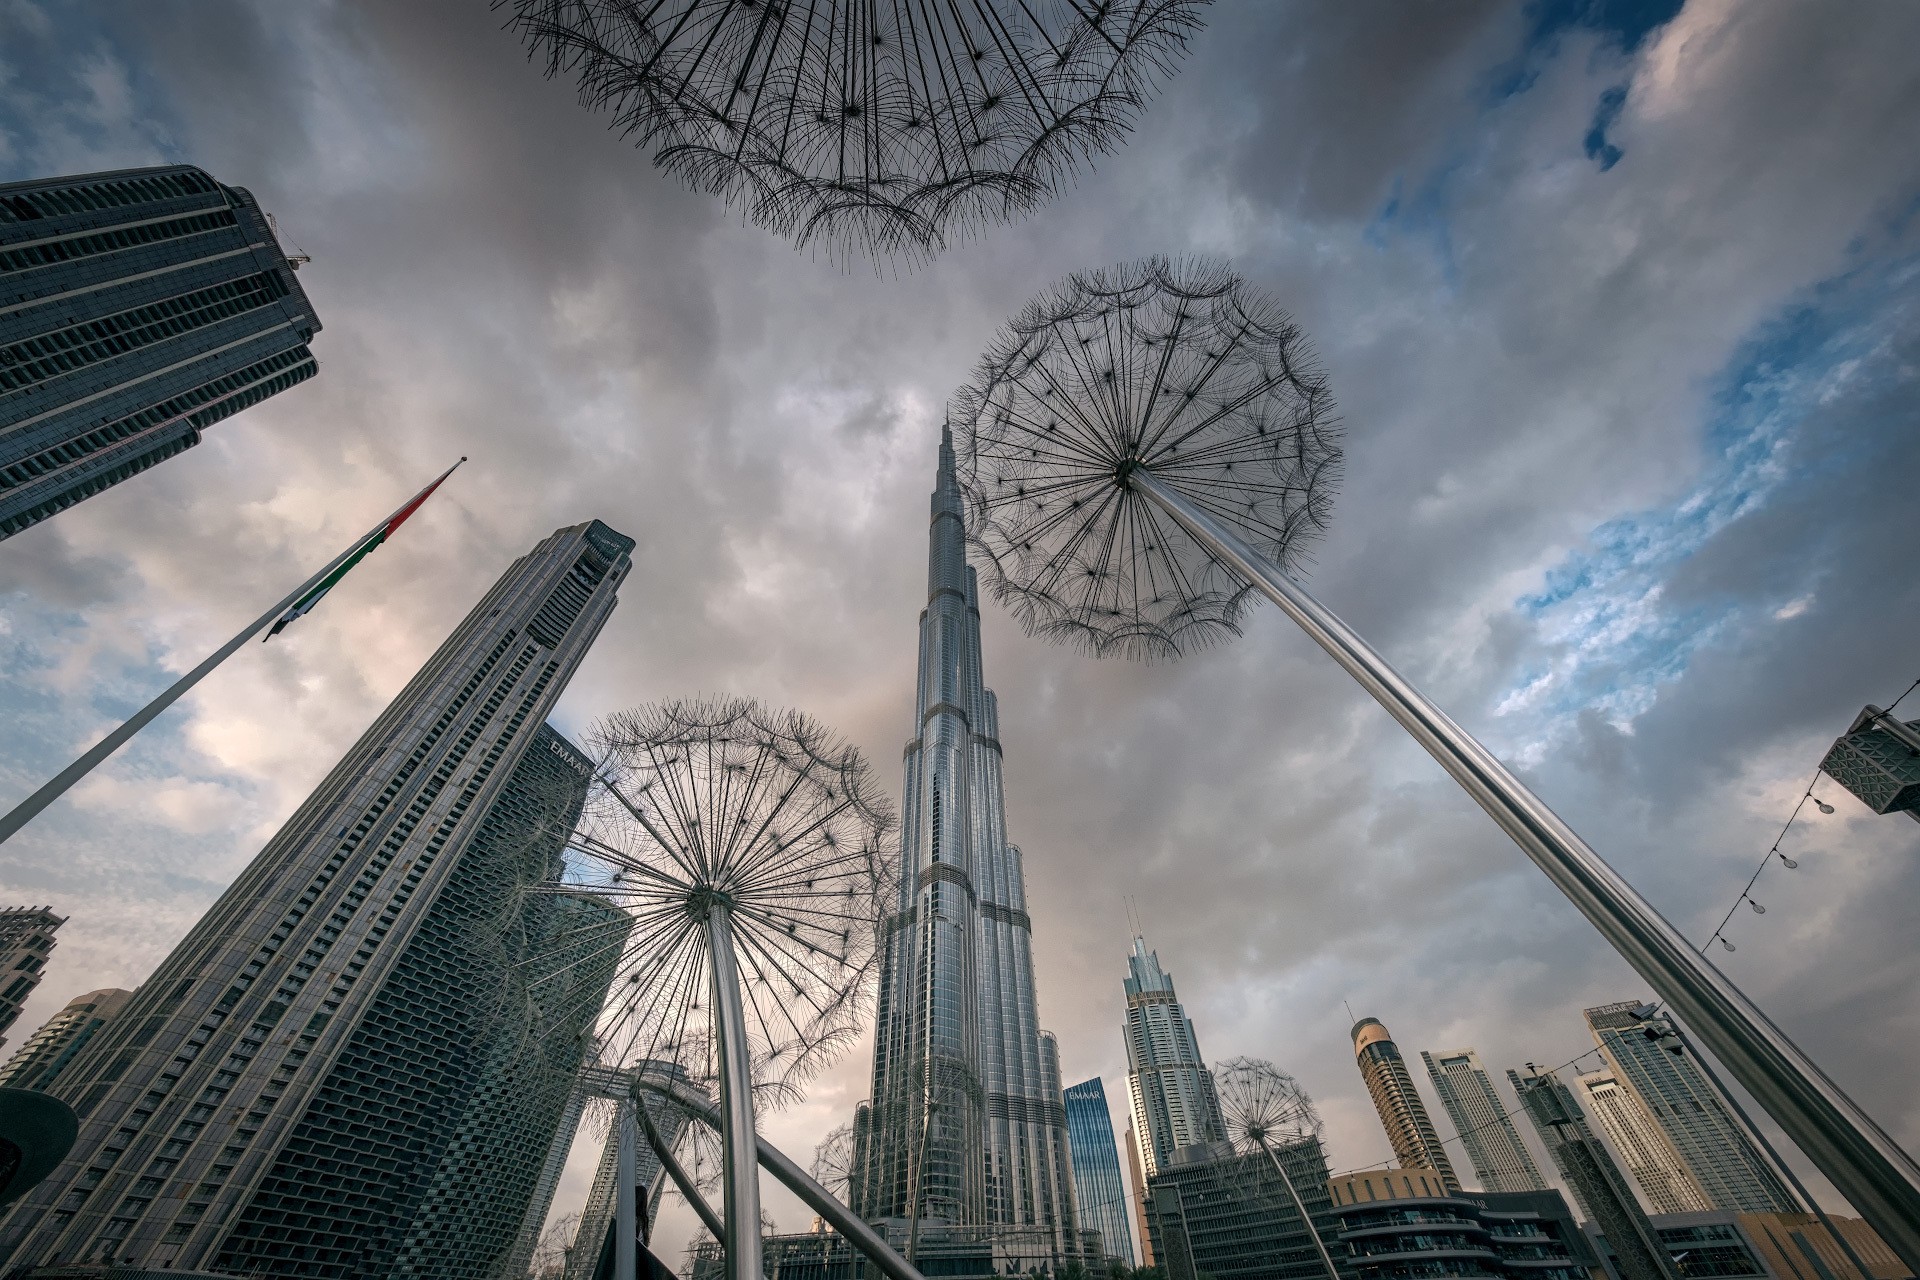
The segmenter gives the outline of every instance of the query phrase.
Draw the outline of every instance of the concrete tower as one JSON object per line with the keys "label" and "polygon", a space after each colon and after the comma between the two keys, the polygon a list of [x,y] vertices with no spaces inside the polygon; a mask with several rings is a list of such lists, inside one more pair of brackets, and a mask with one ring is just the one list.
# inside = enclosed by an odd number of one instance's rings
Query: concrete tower
{"label": "concrete tower", "polygon": [[931,512],[928,604],[921,617],[914,735],[905,747],[901,899],[884,929],[870,1129],[862,1173],[862,1205],[868,1216],[1027,1229],[1051,1236],[1059,1256],[1078,1256],[1062,1085],[1042,1045],[1021,854],[1007,839],[996,699],[983,682],[977,584],[969,568],[951,438],[943,432]]}
{"label": "concrete tower", "polygon": [[1641,1191],[1652,1213],[1675,1213],[1704,1211],[1712,1208],[1662,1130],[1656,1124],[1636,1095],[1608,1071],[1595,1071],[1577,1077],[1589,1103]]}
{"label": "concrete tower", "polygon": [[314,375],[318,367],[307,346],[320,326],[265,215],[245,189],[227,187],[191,166],[167,166],[0,184],[0,540],[198,444],[205,427]]}
{"label": "concrete tower", "polygon": [[1129,975],[1125,981],[1128,1020],[1124,1031],[1129,1059],[1129,1088],[1133,1130],[1144,1175],[1151,1180],[1174,1153],[1183,1149],[1222,1146],[1226,1136],[1215,1084],[1198,1047],[1194,1028],[1177,996],[1171,975],[1163,970],[1156,954],[1136,935],[1129,961]]}
{"label": "concrete tower", "polygon": [[1358,1065],[1401,1168],[1429,1168],[1439,1174],[1449,1193],[1456,1194],[1462,1189],[1399,1051],[1381,1021],[1366,1017],[1355,1024],[1351,1033]]}
{"label": "concrete tower", "polygon": [[1484,1190],[1498,1192],[1523,1192],[1549,1189],[1515,1127],[1474,1048],[1421,1053],[1431,1082],[1453,1124]]}
{"label": "concrete tower", "polygon": [[[0,1223],[0,1256],[16,1265],[61,1263],[329,1277],[393,1276],[407,1266],[402,1250],[489,1067],[479,1045],[518,958],[477,910],[498,912],[498,887],[520,861],[544,867],[564,840],[584,779],[538,730],[613,607],[633,542],[596,521],[558,531],[513,565],[114,1019],[78,1055],[51,1090],[76,1108],[82,1128],[71,1156]],[[547,1146],[546,1135],[524,1137],[536,1167]]]}

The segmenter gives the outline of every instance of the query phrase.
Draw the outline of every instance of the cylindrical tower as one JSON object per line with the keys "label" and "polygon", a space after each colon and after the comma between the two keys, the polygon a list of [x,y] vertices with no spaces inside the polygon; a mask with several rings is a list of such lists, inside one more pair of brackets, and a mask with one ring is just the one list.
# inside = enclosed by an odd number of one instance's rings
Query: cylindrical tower
{"label": "cylindrical tower", "polygon": [[1351,1028],[1356,1061],[1401,1167],[1432,1169],[1439,1173],[1449,1193],[1456,1194],[1462,1189],[1399,1050],[1381,1021],[1364,1017]]}

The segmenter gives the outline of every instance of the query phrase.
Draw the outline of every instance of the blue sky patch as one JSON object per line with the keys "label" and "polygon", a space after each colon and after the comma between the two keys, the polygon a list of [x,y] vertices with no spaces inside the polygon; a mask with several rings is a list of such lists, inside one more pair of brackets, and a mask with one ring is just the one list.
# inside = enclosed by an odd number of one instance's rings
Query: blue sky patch
{"label": "blue sky patch", "polygon": [[1623,156],[1623,151],[1608,140],[1607,131],[1616,122],[1624,107],[1627,97],[1627,86],[1622,85],[1609,88],[1599,99],[1592,123],[1584,140],[1585,154],[1596,161],[1602,171],[1610,170]]}
{"label": "blue sky patch", "polygon": [[[1622,729],[1653,705],[1662,686],[1679,677],[1699,650],[1793,607],[1793,600],[1728,596],[1678,609],[1664,599],[1665,588],[1682,566],[1729,526],[1758,510],[1801,473],[1795,456],[1804,424],[1839,398],[1920,378],[1885,341],[1901,323],[1895,314],[1920,273],[1920,256],[1856,269],[1810,288],[1744,342],[1718,378],[1702,440],[1707,459],[1697,484],[1670,505],[1625,515],[1595,528],[1587,543],[1547,572],[1541,591],[1515,601],[1516,609],[1533,622],[1546,654],[1518,675],[1498,709],[1501,715],[1518,715],[1545,735],[1580,710],[1596,709]],[[1819,466],[1868,466],[1858,458],[1822,456]]]}

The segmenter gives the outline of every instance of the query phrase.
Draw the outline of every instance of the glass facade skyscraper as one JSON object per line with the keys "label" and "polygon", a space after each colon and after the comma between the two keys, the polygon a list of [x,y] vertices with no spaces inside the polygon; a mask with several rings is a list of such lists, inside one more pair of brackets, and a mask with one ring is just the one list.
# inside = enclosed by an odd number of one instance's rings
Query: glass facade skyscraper
{"label": "glass facade skyscraper", "polygon": [[1144,1174],[1150,1180],[1177,1150],[1223,1144],[1226,1136],[1214,1080],[1202,1057],[1192,1024],[1178,998],[1171,975],[1162,969],[1156,953],[1148,950],[1142,937],[1134,936],[1128,976],[1124,981],[1127,1004],[1126,1042],[1129,1060],[1129,1098],[1133,1129]]}
{"label": "glass facade skyscraper", "polygon": [[318,367],[307,346],[321,326],[263,212],[245,189],[226,187],[192,166],[167,166],[0,184],[0,540],[197,444],[205,427],[314,375]]}
{"label": "glass facade skyscraper", "polygon": [[905,748],[900,901],[884,927],[871,1110],[864,1116],[860,1203],[868,1218],[911,1218],[966,1227],[1008,1228],[1049,1239],[1058,1258],[1079,1255],[1064,1106],[1057,1068],[1042,1044],[1021,853],[1007,838],[996,698],[983,679],[976,578],[965,557],[966,542],[951,439],[943,432],[931,509],[928,598],[921,620],[914,735]]}
{"label": "glass facade skyscraper", "polygon": [[1067,1126],[1071,1146],[1073,1177],[1082,1226],[1099,1232],[1105,1254],[1133,1267],[1135,1258],[1129,1228],[1128,1199],[1103,1081],[1097,1077],[1064,1089]]}
{"label": "glass facade skyscraper", "polygon": [[1427,1168],[1439,1173],[1449,1192],[1456,1194],[1462,1189],[1397,1046],[1379,1019],[1365,1018],[1355,1024],[1351,1032],[1357,1063],[1401,1168]]}
{"label": "glass facade skyscraper", "polygon": [[1547,1184],[1523,1142],[1474,1048],[1433,1052],[1423,1051],[1421,1055],[1433,1086],[1484,1189],[1495,1192],[1527,1192],[1547,1189]]}
{"label": "glass facade skyscraper", "polygon": [[1645,1034],[1641,1021],[1632,1015],[1641,1003],[1630,1000],[1584,1010],[1593,1037],[1618,1078],[1630,1087],[1679,1154],[1710,1207],[1758,1212],[1797,1212],[1801,1207],[1732,1115],[1691,1056],[1669,1050]]}
{"label": "glass facade skyscraper", "polygon": [[[526,1100],[503,1098],[504,1084],[570,1068],[546,1062],[536,1042],[524,1060],[490,1057],[494,1045],[542,1039],[510,1032],[518,1017],[565,1031],[597,996],[542,984],[520,934],[567,928],[585,904],[531,912],[513,885],[540,877],[560,853],[586,785],[582,760],[540,726],[614,606],[633,542],[596,521],[557,531],[511,567],[129,1002],[70,1064],[50,1092],[74,1105],[82,1130],[69,1158],[0,1222],[0,1259],[19,1267],[60,1263],[334,1278],[407,1274],[415,1231],[467,1211],[504,1220],[481,1202],[516,1185],[523,1205],[549,1143],[538,1127],[558,1123],[565,1087],[526,1089]],[[533,1170],[485,1169],[500,1185],[464,1207],[458,1182],[467,1161],[500,1158],[484,1128],[505,1123]]]}

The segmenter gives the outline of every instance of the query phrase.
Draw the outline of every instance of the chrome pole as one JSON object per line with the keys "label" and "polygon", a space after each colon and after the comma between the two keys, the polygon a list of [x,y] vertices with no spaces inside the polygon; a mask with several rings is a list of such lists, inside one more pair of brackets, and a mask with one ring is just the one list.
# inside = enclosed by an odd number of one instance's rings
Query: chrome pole
{"label": "chrome pole", "polygon": [[707,928],[712,961],[714,1010],[720,1061],[724,1195],[723,1211],[725,1232],[722,1237],[729,1280],[764,1280],[764,1271],[750,1054],[746,1035],[738,971],[727,905],[717,900],[708,909]]}
{"label": "chrome pole", "polygon": [[[924,1276],[878,1233],[777,1148],[756,1135],[758,1163],[877,1266],[887,1280],[925,1280]],[[720,1113],[706,1101],[680,1083],[655,1076],[638,1076],[635,1088],[664,1097],[718,1131],[722,1123]]]}
{"label": "chrome pole", "polygon": [[1804,1207],[1813,1214],[1864,1280],[1871,1280],[1872,1274],[1819,1203],[1809,1192],[1795,1172],[1721,1079],[1708,1060],[1691,1041],[1680,1027],[1669,1020],[1664,1023],[1702,1071],[1717,1094],[1727,1105],[1781,1175],[1788,1181]]}
{"label": "chrome pole", "polygon": [[1285,1168],[1276,1150],[1262,1139],[1261,1146],[1268,1155],[1287,1190],[1301,1218],[1304,1228],[1318,1253],[1330,1280],[1341,1280],[1339,1273],[1293,1181]]}
{"label": "chrome pole", "polygon": [[1202,545],[1267,595],[1384,707],[1510,836],[1656,992],[1672,1007],[1916,1275],[1920,1275],[1920,1166],[1635,890],[1498,760],[1382,658],[1355,631],[1224,524],[1144,468],[1133,471],[1128,482],[1156,503]]}
{"label": "chrome pole", "polygon": [[675,1157],[643,1105],[636,1099],[636,1106],[646,1139],[665,1172],[717,1241],[725,1237],[725,1229],[723,1223],[700,1193],[696,1184]]}
{"label": "chrome pole", "polygon": [[636,1104],[630,1102],[621,1104],[617,1117],[617,1149],[616,1164],[614,1280],[637,1280],[637,1248],[638,1228],[636,1179],[637,1175],[637,1148],[634,1113]]}

